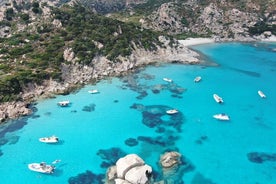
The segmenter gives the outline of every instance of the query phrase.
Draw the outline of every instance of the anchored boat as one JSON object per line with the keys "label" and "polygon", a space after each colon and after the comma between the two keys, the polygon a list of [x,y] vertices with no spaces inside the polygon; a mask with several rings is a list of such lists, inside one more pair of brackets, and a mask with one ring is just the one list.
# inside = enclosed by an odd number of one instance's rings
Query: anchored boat
{"label": "anchored boat", "polygon": [[54,173],[55,167],[51,165],[48,165],[44,162],[40,162],[42,163],[34,163],[28,164],[28,168],[33,171],[43,173],[50,174]]}
{"label": "anchored boat", "polygon": [[217,114],[213,115],[214,118],[220,120],[226,121],[230,120],[230,118],[227,114],[223,113],[219,113],[221,114]]}

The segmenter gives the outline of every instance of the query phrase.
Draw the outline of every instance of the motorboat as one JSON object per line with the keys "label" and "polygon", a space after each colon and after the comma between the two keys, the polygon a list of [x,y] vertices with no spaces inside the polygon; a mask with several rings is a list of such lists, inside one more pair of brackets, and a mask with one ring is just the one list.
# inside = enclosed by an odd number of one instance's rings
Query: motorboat
{"label": "motorboat", "polygon": [[213,94],[213,97],[217,103],[223,103],[223,99],[219,96],[217,94]]}
{"label": "motorboat", "polygon": [[53,135],[53,136],[48,137],[44,137],[40,138],[39,139],[40,142],[49,143],[57,143],[59,140],[59,138]]}
{"label": "motorboat", "polygon": [[58,102],[58,105],[62,107],[68,106],[70,103],[70,101],[66,100],[64,101],[62,101]]}
{"label": "motorboat", "polygon": [[178,113],[178,110],[174,109],[169,109],[171,110],[167,110],[166,113],[170,115]]}
{"label": "motorboat", "polygon": [[55,167],[56,166],[46,164],[45,162],[40,162],[42,163],[34,163],[28,164],[28,168],[33,171],[43,173],[50,174],[54,173]]}
{"label": "motorboat", "polygon": [[230,120],[230,118],[227,114],[223,113],[219,113],[221,114],[217,114],[213,115],[214,118],[220,120],[226,121]]}
{"label": "motorboat", "polygon": [[261,98],[266,98],[266,95],[260,90],[259,89],[258,93]]}
{"label": "motorboat", "polygon": [[173,82],[173,80],[169,78],[163,78],[164,81],[172,83],[170,82]]}
{"label": "motorboat", "polygon": [[201,76],[197,76],[194,80],[195,83],[196,81],[196,83],[201,81]]}
{"label": "motorboat", "polygon": [[92,89],[94,90],[89,90],[88,93],[92,94],[96,94],[100,92],[96,89]]}

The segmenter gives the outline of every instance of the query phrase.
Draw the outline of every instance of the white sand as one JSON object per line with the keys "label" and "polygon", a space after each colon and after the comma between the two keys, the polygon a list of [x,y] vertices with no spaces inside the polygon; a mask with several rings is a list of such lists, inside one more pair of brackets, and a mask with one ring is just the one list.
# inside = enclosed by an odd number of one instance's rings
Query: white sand
{"label": "white sand", "polygon": [[213,43],[216,41],[212,38],[189,38],[185,40],[178,40],[179,42],[180,43],[184,45],[185,46],[189,46],[203,44]]}

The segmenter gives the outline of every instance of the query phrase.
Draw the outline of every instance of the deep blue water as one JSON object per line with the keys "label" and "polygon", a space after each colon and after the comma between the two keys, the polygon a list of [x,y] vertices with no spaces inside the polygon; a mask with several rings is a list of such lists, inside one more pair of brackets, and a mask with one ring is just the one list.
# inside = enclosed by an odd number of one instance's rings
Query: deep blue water
{"label": "deep blue water", "polygon": [[[95,85],[88,85],[76,92],[66,96],[57,96],[56,98],[39,101],[33,108],[35,112],[32,116],[23,118],[0,126],[0,184],[13,184],[31,183],[35,184],[56,183],[102,183],[107,167],[114,164],[119,158],[131,153],[136,153],[148,164],[154,168],[154,180],[169,179],[175,183],[208,184],[214,183],[221,184],[272,184],[276,183],[276,115],[276,72],[276,43],[257,43],[251,44],[231,43],[196,45],[193,49],[200,51],[208,61],[202,65],[164,64],[160,66],[149,66],[123,78],[111,78],[100,82]],[[158,163],[161,154],[169,150],[177,151],[183,155],[183,163],[170,179],[163,176]],[[56,172],[52,175],[41,174],[30,171],[27,167],[28,163],[45,161],[49,163],[60,158],[60,163],[56,164]],[[55,135],[61,139],[60,143],[53,145],[43,144],[37,140],[41,137]],[[218,113],[227,113],[232,119],[228,122],[222,122],[211,117]],[[212,96],[215,92],[225,99],[223,104],[217,104]],[[68,107],[58,107],[57,102],[68,99],[73,103]],[[180,113],[173,115],[167,115],[165,111],[172,108],[178,109]],[[260,89],[266,94],[267,98],[263,99],[256,93]],[[202,81],[194,84],[194,77],[201,75]],[[92,89],[100,90],[100,94],[91,94],[87,92]],[[171,78],[174,83],[168,83],[162,80],[165,77]]]}

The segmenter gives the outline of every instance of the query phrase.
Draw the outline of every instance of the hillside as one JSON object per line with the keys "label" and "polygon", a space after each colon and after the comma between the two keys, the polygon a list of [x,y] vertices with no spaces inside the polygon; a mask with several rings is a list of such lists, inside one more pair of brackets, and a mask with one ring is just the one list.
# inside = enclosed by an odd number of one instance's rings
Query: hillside
{"label": "hillside", "polygon": [[[117,62],[119,56],[123,57],[131,54],[134,45],[149,50],[155,50],[157,45],[161,45],[158,39],[159,33],[148,30],[141,31],[141,29],[134,24],[122,22],[94,14],[79,4],[72,6],[63,6],[59,8],[45,6],[43,7],[37,3],[29,3],[32,8],[31,14],[26,13],[23,6],[18,5],[17,9],[9,8],[6,11],[6,16],[2,23],[4,31],[0,40],[1,44],[0,49],[0,73],[1,77],[0,82],[0,102],[17,100],[19,94],[28,83],[32,83],[41,84],[45,80],[53,79],[54,80],[62,81],[61,65],[69,61],[85,65],[89,65],[93,58],[100,55],[105,56],[110,61]],[[71,52],[73,58],[65,60],[64,55],[65,50]],[[36,13],[35,7],[39,7]]]}
{"label": "hillside", "polygon": [[145,3],[138,4],[134,4],[123,13],[120,12],[114,13],[118,19],[126,21],[135,21],[143,26],[143,27],[165,32],[176,36],[181,39],[189,37],[196,37],[200,36],[207,37],[216,37],[221,40],[243,40],[255,36],[259,36],[265,32],[270,35],[272,34],[276,35],[276,2],[272,0],[266,0],[262,1],[256,0],[249,1],[243,0],[225,0],[223,1],[215,0],[197,1],[189,0],[162,1],[150,0]]}

